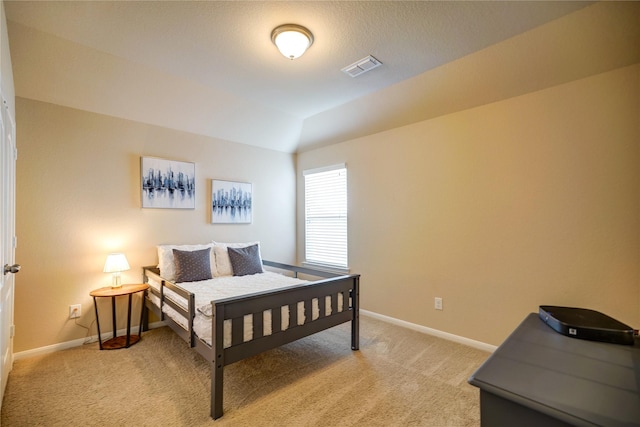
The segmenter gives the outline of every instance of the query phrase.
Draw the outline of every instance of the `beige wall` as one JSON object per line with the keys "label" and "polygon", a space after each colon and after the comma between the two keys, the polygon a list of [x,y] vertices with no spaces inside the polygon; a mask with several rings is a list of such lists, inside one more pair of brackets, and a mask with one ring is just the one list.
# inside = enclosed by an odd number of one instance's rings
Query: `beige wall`
{"label": "beige wall", "polygon": [[[347,162],[349,193],[349,254],[352,271],[362,274],[361,300],[363,309],[498,346],[522,319],[543,304],[575,306],[600,310],[638,329],[640,319],[640,65],[635,65],[499,102],[304,153],[298,155],[298,198],[303,201],[302,170],[342,162]],[[298,207],[298,257],[303,260],[304,237],[303,204]],[[436,296],[444,298],[444,311],[433,310]]]}
{"label": "beige wall", "polygon": [[[350,215],[350,263],[353,271],[362,274],[361,308],[497,346],[525,315],[542,303],[597,308],[637,328],[640,323],[640,197],[640,125],[640,64],[518,97],[298,155],[299,184],[302,170],[345,161],[349,169]],[[18,144],[17,259],[24,267],[16,279],[15,352],[81,339],[88,332],[67,318],[69,304],[82,303],[83,315],[79,322],[95,334],[93,307],[88,291],[109,284],[109,276],[101,272],[107,252],[125,251],[133,268],[124,274],[124,282],[138,282],[141,266],[156,263],[155,243],[199,243],[211,240],[262,240],[264,258],[291,262],[295,260],[295,156],[24,99],[17,98]],[[139,158],[144,155],[196,162],[199,195],[196,210],[140,209]],[[254,183],[256,207],[253,225],[211,226],[208,208],[211,177]],[[303,260],[303,213],[301,205],[297,217],[299,256]],[[432,309],[435,295],[444,298],[444,311]],[[297,195],[302,199],[302,187],[298,184]]]}
{"label": "beige wall", "polygon": [[[106,254],[115,251],[124,251],[132,268],[123,274],[123,283],[135,283],[141,281],[141,266],[157,263],[155,244],[260,240],[264,258],[287,262],[295,262],[295,160],[293,155],[243,145],[21,98],[17,98],[17,136],[19,155],[17,166],[17,228],[18,244],[16,259],[24,267],[16,279],[15,319],[16,331],[14,351],[18,352],[83,338],[88,332],[68,318],[68,305],[81,303],[83,314],[78,323],[87,326],[92,325],[89,335],[96,334],[90,290],[110,284],[110,276],[102,272]],[[140,182],[140,156],[151,156],[196,163],[197,206],[195,210],[141,209]],[[212,178],[253,182],[255,210],[252,225],[211,225],[209,208]]]}

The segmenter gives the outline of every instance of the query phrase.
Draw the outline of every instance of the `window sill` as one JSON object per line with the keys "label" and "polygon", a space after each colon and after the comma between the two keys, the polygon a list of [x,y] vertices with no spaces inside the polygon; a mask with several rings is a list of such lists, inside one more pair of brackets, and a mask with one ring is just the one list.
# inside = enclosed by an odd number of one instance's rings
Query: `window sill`
{"label": "window sill", "polygon": [[351,270],[347,267],[341,267],[333,265],[309,262],[306,261],[301,264],[306,267],[307,267],[339,274],[349,274]]}

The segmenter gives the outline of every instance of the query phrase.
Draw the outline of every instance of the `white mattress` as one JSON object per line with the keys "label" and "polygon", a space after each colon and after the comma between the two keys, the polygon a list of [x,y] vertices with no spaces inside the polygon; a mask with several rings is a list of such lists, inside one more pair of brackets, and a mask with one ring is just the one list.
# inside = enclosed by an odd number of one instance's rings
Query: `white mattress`
{"label": "white mattress", "polygon": [[[241,276],[225,276],[203,281],[178,283],[179,286],[195,294],[196,315],[194,319],[194,330],[197,336],[208,344],[212,346],[212,334],[211,301],[281,288],[306,283],[306,281],[271,272],[266,272],[260,274]],[[177,311],[165,304],[162,308],[163,312],[187,330],[189,322]],[[187,301],[165,286],[164,295],[187,311]],[[249,315],[244,318],[244,341],[250,341],[253,337],[253,317]],[[270,335],[272,330],[271,323],[271,310],[266,310],[263,314],[263,335]],[[231,320],[226,320],[224,326],[224,348],[231,346]],[[289,326],[289,306],[283,306],[281,317],[282,321],[281,329],[286,330]],[[306,316],[303,302],[299,302],[297,306],[298,312],[298,325],[303,324]],[[312,305],[312,320],[318,319],[319,315],[318,301],[314,299]],[[327,295],[325,306],[326,316],[332,313],[331,298]],[[343,302],[341,294],[338,294],[337,312],[342,311]],[[152,297],[153,302],[158,306],[158,301]],[[157,283],[150,283],[151,286],[156,287]]]}

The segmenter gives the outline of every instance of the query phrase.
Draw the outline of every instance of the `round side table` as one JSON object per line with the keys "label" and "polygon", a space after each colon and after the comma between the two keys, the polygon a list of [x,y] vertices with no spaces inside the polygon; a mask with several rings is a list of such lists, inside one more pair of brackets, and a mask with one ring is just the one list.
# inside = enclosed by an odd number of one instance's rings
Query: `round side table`
{"label": "round side table", "polygon": [[[127,348],[139,341],[141,337],[143,315],[145,310],[144,297],[149,286],[148,284],[128,284],[118,288],[106,287],[91,291],[90,294],[93,297],[100,350],[107,349],[105,350]],[[113,334],[113,338],[102,341],[100,327],[97,298],[110,297],[111,303]],[[116,296],[128,296],[127,328],[125,336],[117,336],[116,315]],[[131,335],[131,325],[132,297],[134,294],[142,292],[142,297],[140,313],[140,321],[137,335]]]}

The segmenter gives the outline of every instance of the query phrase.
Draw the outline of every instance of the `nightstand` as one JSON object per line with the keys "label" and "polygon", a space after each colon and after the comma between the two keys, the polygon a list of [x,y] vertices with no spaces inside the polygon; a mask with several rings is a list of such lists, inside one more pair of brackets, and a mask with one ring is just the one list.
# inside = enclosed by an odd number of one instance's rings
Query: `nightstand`
{"label": "nightstand", "polygon": [[[106,287],[91,291],[90,294],[93,297],[100,350],[107,349],[114,349],[127,348],[139,341],[141,337],[142,321],[145,308],[144,299],[145,294],[150,285],[146,284],[128,284],[118,288]],[[113,334],[113,338],[103,341],[102,342],[98,309],[97,298],[102,298],[105,297],[111,297],[111,303]],[[116,313],[116,297],[128,296],[127,328],[125,336],[117,336]],[[139,327],[137,335],[131,335],[132,296],[137,293],[141,293],[142,297],[141,302]]]}

